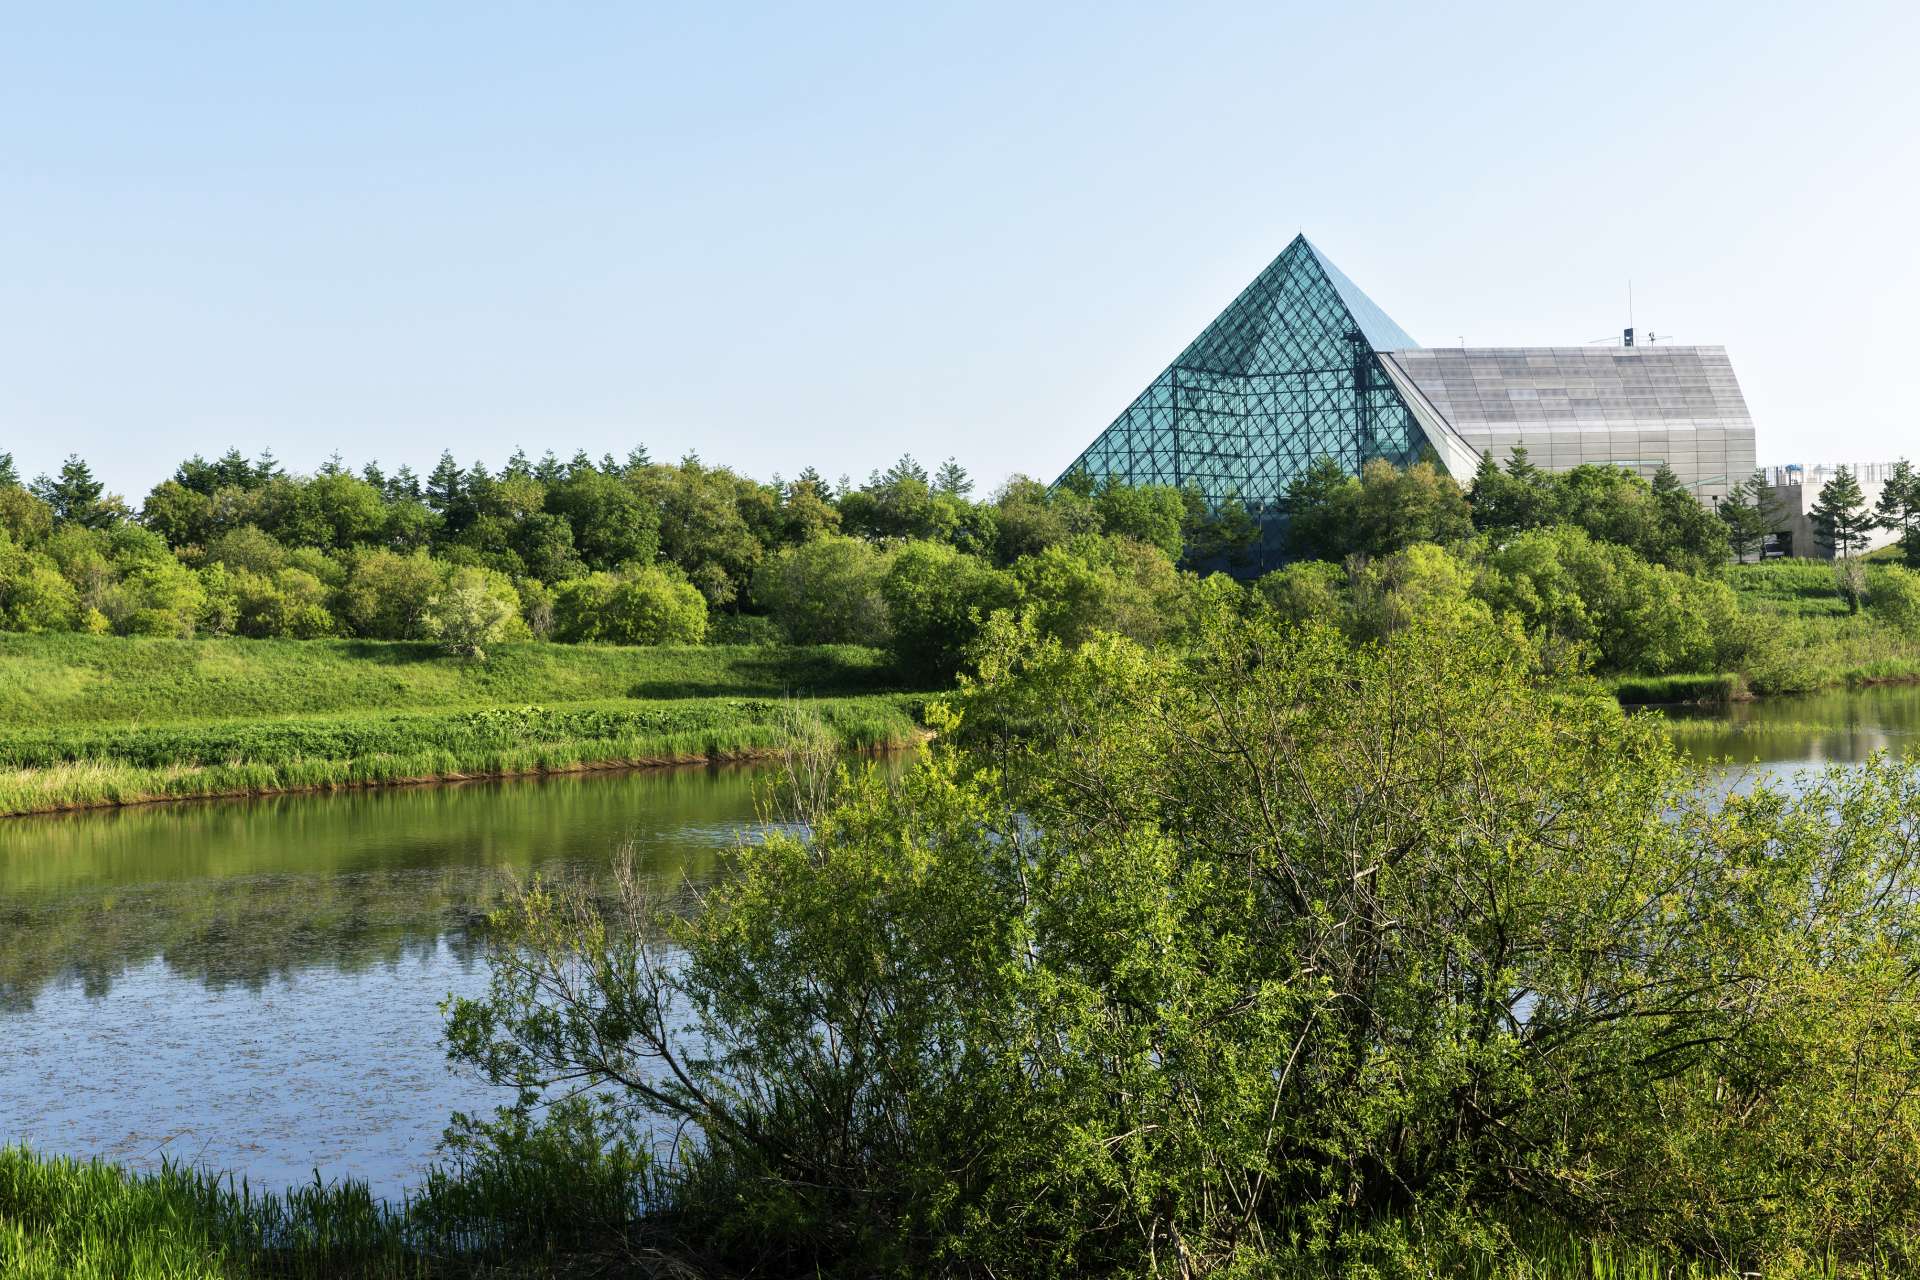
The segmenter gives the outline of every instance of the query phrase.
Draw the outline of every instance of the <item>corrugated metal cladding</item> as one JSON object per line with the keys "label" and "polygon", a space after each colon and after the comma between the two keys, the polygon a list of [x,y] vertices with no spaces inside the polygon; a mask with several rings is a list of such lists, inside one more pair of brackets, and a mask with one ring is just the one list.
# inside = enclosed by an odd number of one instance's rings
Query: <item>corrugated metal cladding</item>
{"label": "corrugated metal cladding", "polygon": [[1672,468],[1684,484],[1705,498],[1718,497],[1753,474],[1756,464],[1754,428],[1725,349],[1717,346],[1650,346],[1644,347],[1420,348],[1383,351],[1381,357],[1408,380],[1470,448],[1504,460],[1515,445],[1523,446],[1534,463],[1556,471],[1595,462],[1629,467],[1649,476],[1663,463]]}

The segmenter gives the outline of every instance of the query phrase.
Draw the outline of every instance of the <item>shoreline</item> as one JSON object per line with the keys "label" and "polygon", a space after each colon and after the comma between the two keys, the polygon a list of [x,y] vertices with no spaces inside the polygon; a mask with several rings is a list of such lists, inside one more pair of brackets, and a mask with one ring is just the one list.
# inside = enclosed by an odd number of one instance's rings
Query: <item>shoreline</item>
{"label": "shoreline", "polygon": [[[499,770],[464,771],[354,780],[340,782],[213,790],[180,794],[136,794],[127,797],[55,802],[46,807],[0,811],[0,825],[19,819],[55,817],[170,805],[409,788],[448,788],[475,784],[589,776],[596,774],[632,774],[748,765],[777,759],[786,753],[785,745],[709,753],[587,760],[565,765]],[[838,745],[838,755],[877,758],[913,750],[935,737],[928,729],[901,740],[874,744]]]}

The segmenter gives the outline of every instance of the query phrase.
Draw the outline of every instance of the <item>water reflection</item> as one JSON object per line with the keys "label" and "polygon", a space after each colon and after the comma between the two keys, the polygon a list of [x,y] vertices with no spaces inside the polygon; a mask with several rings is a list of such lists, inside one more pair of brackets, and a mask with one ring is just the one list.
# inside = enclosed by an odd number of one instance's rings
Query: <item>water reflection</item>
{"label": "water reflection", "polygon": [[1675,740],[1686,752],[1700,759],[1728,759],[1738,764],[1798,767],[1861,762],[1879,750],[1896,756],[1920,747],[1920,686],[1902,685],[1835,691],[1752,702],[1711,709],[1674,708],[1664,713],[1676,723]]}
{"label": "water reflection", "polygon": [[[202,803],[0,822],[0,1141],[24,1141],[40,1149],[152,1165],[163,1153],[280,1187],[311,1178],[313,1170],[364,1178],[389,1195],[419,1178],[451,1110],[484,1110],[498,1099],[446,1070],[437,1002],[484,986],[474,920],[499,899],[504,872],[606,874],[622,846],[632,847],[640,870],[669,886],[719,875],[728,850],[753,835],[755,774],[744,770],[702,770]],[[1920,743],[1920,687],[1902,687],[1756,703],[1713,714],[1680,713],[1675,737],[1691,754],[1746,765],[1727,785]]]}
{"label": "water reflection", "polygon": [[164,1155],[238,1173],[269,1187],[304,1181],[317,1169],[364,1178],[391,1195],[419,1176],[452,1109],[483,1110],[498,1099],[446,1071],[437,1004],[447,993],[472,994],[485,984],[474,923],[501,894],[506,872],[603,875],[627,847],[642,871],[667,886],[716,876],[729,849],[754,833],[754,775],[744,770],[704,770],[154,807],[0,823],[0,1141],[148,1166]]}

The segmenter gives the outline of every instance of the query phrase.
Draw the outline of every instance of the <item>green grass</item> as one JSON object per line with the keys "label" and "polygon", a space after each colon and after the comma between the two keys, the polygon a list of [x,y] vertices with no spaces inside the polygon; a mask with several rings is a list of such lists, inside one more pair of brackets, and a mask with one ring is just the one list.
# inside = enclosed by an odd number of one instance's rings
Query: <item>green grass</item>
{"label": "green grass", "polygon": [[[672,1233],[650,1231],[646,1208],[661,1192],[642,1172],[569,1149],[539,1153],[516,1167],[438,1172],[415,1199],[397,1207],[376,1201],[358,1183],[318,1183],[283,1194],[261,1194],[208,1174],[174,1167],[152,1174],[132,1174],[114,1166],[37,1156],[19,1148],[0,1148],[0,1276],[43,1280],[247,1280],[256,1277],[347,1277],[362,1280],[483,1276],[696,1275],[706,1272],[647,1246],[650,1235],[672,1247]],[[1410,1219],[1385,1222],[1378,1238],[1402,1242],[1377,1258],[1277,1258],[1260,1273],[1286,1280],[1411,1273],[1479,1280],[1719,1280],[1736,1272],[1621,1240],[1584,1236],[1555,1223],[1519,1223],[1468,1241]],[[1781,1275],[1831,1276],[1833,1268],[1816,1259]]]}
{"label": "green grass", "polygon": [[1622,703],[1636,704],[1724,703],[1745,696],[1745,683],[1737,673],[1675,674],[1659,676],[1617,676],[1608,681],[1609,688]]}
{"label": "green grass", "polygon": [[13,727],[0,730],[0,815],[217,795],[245,795],[414,781],[506,776],[748,758],[778,752],[819,723],[843,749],[883,749],[916,741],[921,695],[891,694],[803,700],[721,698],[627,701],[260,719],[207,720],[148,726]]}
{"label": "green grass", "polygon": [[0,725],[167,722],[197,719],[546,703],[567,703],[622,697],[658,699],[724,696],[841,695],[900,689],[884,652],[856,646],[771,647],[735,646],[645,648],[527,643],[490,647],[484,664],[450,659],[433,645],[397,642],[206,639],[188,641],[65,634],[0,634]]}
{"label": "green grass", "polygon": [[0,635],[0,816],[156,800],[750,758],[780,750],[817,720],[843,748],[903,746],[919,737],[916,720],[924,695],[903,692],[883,652],[854,646],[633,648],[532,643],[498,646],[483,663],[454,659],[424,644],[344,641],[157,640],[71,635]]}

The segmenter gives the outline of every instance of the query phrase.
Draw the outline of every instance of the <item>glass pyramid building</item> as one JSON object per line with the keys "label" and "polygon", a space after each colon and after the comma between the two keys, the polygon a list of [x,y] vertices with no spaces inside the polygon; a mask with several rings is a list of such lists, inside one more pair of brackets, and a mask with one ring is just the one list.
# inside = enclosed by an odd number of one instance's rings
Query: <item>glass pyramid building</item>
{"label": "glass pyramid building", "polygon": [[1724,350],[1718,347],[1422,348],[1301,234],[1068,466],[1095,479],[1195,487],[1213,507],[1237,498],[1268,531],[1260,561],[1269,562],[1283,535],[1287,487],[1317,459],[1329,457],[1354,474],[1376,457],[1400,466],[1431,458],[1464,485],[1485,450],[1503,460],[1514,445],[1526,447],[1535,463],[1556,470],[1591,462],[1630,467],[1646,475],[1667,464],[1703,499],[1720,495],[1754,469],[1753,427]]}
{"label": "glass pyramid building", "polygon": [[1419,346],[1303,236],[1298,236],[1134,401],[1066,470],[1084,470],[1098,481],[1114,475],[1134,484],[1194,485],[1214,505],[1236,497],[1256,516],[1278,512],[1289,484],[1316,459],[1329,456],[1354,473],[1375,457],[1403,465],[1419,460],[1428,437],[1376,359],[1376,352]]}

